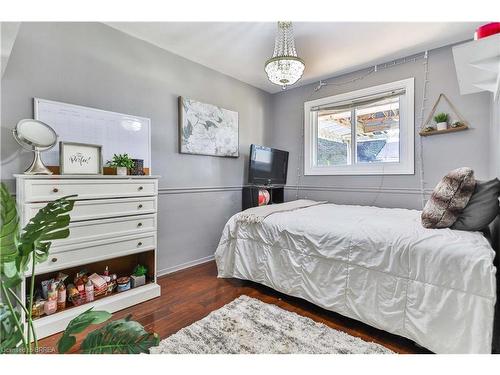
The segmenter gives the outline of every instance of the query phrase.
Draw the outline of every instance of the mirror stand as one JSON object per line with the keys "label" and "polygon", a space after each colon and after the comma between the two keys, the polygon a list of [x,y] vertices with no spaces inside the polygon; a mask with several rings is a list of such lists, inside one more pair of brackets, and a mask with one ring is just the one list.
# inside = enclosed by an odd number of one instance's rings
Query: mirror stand
{"label": "mirror stand", "polygon": [[41,158],[41,154],[39,149],[35,147],[33,151],[34,153],[34,157],[32,162],[29,167],[28,167],[24,173],[24,174],[33,175],[51,175],[53,174],[43,163]]}

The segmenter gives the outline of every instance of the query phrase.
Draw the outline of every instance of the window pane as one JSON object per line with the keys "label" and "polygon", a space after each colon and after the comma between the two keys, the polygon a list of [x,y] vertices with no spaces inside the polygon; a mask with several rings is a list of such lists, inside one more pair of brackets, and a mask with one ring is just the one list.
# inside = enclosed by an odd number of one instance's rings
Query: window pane
{"label": "window pane", "polygon": [[316,162],[318,166],[351,165],[351,111],[329,111],[325,110],[318,113],[317,140],[317,158]]}
{"label": "window pane", "polygon": [[382,100],[378,102],[356,108],[356,159],[357,163],[390,162],[399,162],[400,158],[400,140],[399,105],[399,97]]}

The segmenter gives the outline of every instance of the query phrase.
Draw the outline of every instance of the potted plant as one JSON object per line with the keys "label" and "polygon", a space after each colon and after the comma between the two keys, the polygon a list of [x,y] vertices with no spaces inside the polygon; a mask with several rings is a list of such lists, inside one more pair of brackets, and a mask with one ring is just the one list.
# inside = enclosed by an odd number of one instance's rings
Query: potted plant
{"label": "potted plant", "polygon": [[145,285],[146,279],[147,269],[145,266],[138,264],[134,269],[133,274],[132,272],[131,278],[132,288],[138,287],[144,285]]}
{"label": "potted plant", "polygon": [[127,175],[129,169],[134,167],[134,163],[133,161],[127,153],[123,153],[125,154],[114,154],[112,160],[107,162],[108,166],[116,168],[116,174],[119,175]]}
{"label": "potted plant", "polygon": [[[21,353],[28,354],[40,352],[32,316],[36,265],[45,262],[48,258],[52,240],[68,238],[69,234],[70,213],[74,205],[75,200],[69,200],[70,196],[64,197],[51,202],[41,209],[37,213],[21,231],[15,201],[3,183],[0,186],[0,215],[1,219],[0,230],[0,317],[1,324],[0,345],[0,354],[9,353]],[[108,353],[149,353],[149,348],[159,344],[158,334],[146,332],[143,326],[129,317],[122,319],[111,321],[91,332],[83,339],[79,348],[80,352],[89,354]],[[58,343],[58,353],[65,353],[71,350],[77,342],[75,335],[80,333],[90,326],[104,323],[113,316],[108,311],[95,311],[91,308],[70,321]],[[29,271],[31,276],[31,282],[28,286],[27,302],[23,301],[16,292],[20,285],[24,274]],[[27,320],[22,320],[19,310],[23,310]]]}
{"label": "potted plant", "polygon": [[443,112],[442,113],[438,113],[438,114],[434,116],[434,120],[436,123],[437,130],[446,130],[448,125],[448,114]]}

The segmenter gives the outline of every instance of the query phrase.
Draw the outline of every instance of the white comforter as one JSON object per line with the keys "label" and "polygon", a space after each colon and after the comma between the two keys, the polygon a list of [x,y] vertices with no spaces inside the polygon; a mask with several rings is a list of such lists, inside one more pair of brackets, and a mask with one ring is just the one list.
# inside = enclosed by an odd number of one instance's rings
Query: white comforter
{"label": "white comforter", "polygon": [[325,204],[293,211],[276,213],[267,217],[262,223],[244,223],[235,221],[238,214],[230,219],[225,227],[215,255],[219,277],[232,277],[251,280],[268,286],[287,294],[303,298],[324,308],[361,321],[389,332],[406,337],[437,353],[490,353],[496,293],[494,251],[481,233],[446,229],[433,230],[423,228],[420,222],[420,211],[413,210]]}

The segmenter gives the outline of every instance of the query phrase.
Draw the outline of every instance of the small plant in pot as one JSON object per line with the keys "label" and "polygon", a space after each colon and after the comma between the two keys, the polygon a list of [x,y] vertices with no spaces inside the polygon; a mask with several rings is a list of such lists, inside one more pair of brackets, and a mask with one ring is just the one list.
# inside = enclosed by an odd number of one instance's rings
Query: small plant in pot
{"label": "small plant in pot", "polygon": [[434,120],[436,123],[436,127],[438,131],[441,130],[446,130],[448,125],[448,115],[449,114],[441,112],[443,113],[438,113],[438,114],[434,116]]}
{"label": "small plant in pot", "polygon": [[144,285],[145,285],[146,279],[147,269],[145,266],[138,264],[134,269],[132,274],[131,276],[132,288],[138,287]]}
{"label": "small plant in pot", "polygon": [[129,169],[134,167],[134,163],[133,161],[127,153],[123,153],[125,154],[114,154],[112,160],[107,162],[107,166],[116,168],[116,174],[119,175],[127,175]]}

